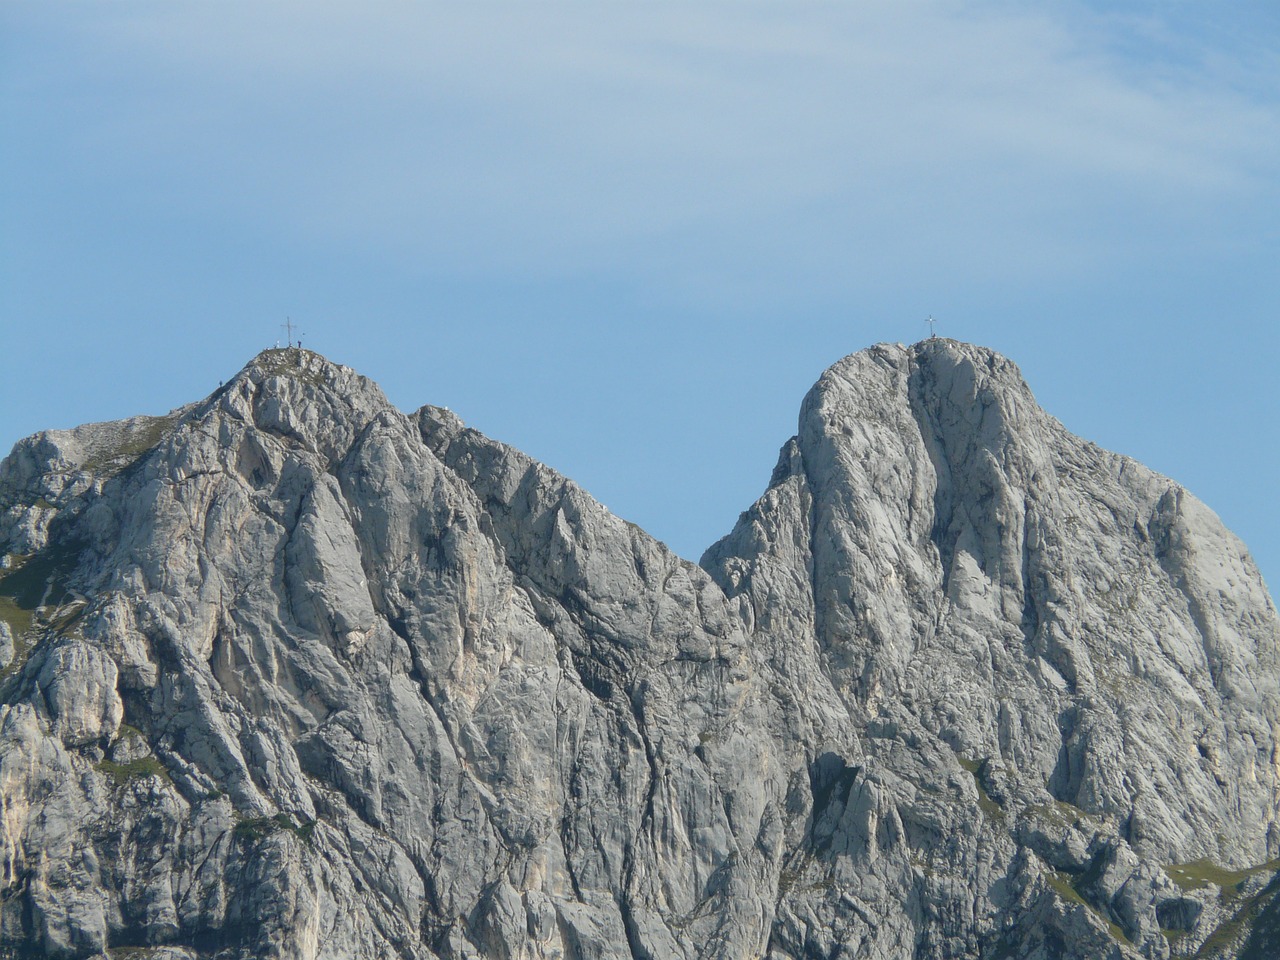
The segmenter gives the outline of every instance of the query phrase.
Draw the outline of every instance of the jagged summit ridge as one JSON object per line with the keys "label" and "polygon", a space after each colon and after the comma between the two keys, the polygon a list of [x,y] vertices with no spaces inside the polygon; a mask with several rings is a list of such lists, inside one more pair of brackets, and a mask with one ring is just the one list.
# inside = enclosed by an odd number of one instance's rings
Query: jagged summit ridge
{"label": "jagged summit ridge", "polygon": [[1277,614],[1241,544],[1177,484],[1072,436],[1040,409],[1013,364],[990,351],[945,339],[875,347],[839,361],[814,385],[766,493],[696,567],[610,513],[569,480],[434,407],[402,415],[372,382],[307,350],[265,350],[214,395],[167,416],[37,435],[0,463],[0,656],[1,950],[83,958],[110,948],[164,947],[169,957],[1152,957],[1222,944],[1233,957],[1257,949],[1276,911],[1269,882],[1277,853]]}

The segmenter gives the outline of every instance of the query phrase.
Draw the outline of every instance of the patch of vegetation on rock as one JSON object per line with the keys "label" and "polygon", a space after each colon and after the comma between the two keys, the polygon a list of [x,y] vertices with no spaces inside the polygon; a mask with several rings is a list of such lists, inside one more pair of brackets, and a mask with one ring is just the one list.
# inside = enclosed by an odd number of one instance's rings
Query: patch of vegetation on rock
{"label": "patch of vegetation on rock", "polygon": [[235,837],[248,842],[258,842],[270,834],[283,830],[291,832],[310,845],[315,827],[315,821],[304,818],[299,823],[289,813],[279,813],[273,816],[241,819],[234,827]]}
{"label": "patch of vegetation on rock", "polygon": [[1218,886],[1222,892],[1223,899],[1229,900],[1233,897],[1242,883],[1250,877],[1259,874],[1280,871],[1280,858],[1262,864],[1240,870],[1232,870],[1221,867],[1206,858],[1186,863],[1165,865],[1163,869],[1184,891],[1203,889],[1210,885]]}
{"label": "patch of vegetation on rock", "polygon": [[116,442],[96,449],[80,466],[82,471],[110,476],[120,472],[156,446],[178,418],[174,415],[155,417],[141,417],[121,432]]}
{"label": "patch of vegetation on rock", "polygon": [[1069,876],[1053,869],[1048,875],[1049,884],[1063,900],[1084,907],[1092,912],[1106,927],[1112,938],[1131,947],[1132,943],[1119,926],[1084,897],[1077,888],[1079,879],[1073,883]]}
{"label": "patch of vegetation on rock", "polygon": [[146,756],[124,763],[117,763],[113,761],[104,759],[95,764],[95,769],[110,776],[118,787],[133,780],[151,776],[156,776],[166,781],[170,780],[168,774],[162,763],[153,756]]}

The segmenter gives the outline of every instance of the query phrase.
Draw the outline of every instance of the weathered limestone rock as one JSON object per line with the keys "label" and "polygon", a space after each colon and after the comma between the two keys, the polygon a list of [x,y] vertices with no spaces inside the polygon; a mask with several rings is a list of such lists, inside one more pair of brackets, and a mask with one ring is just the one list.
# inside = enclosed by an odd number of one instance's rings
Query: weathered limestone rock
{"label": "weathered limestone rock", "polygon": [[[1209,510],[1171,481],[1072,436],[1040,410],[1012,364],[988,351],[942,339],[909,347],[880,346],[845,359],[827,371],[805,400],[798,437],[785,446],[769,491],[702,560],[730,596],[744,598],[762,643],[802,636],[820,649],[824,670],[854,716],[897,728],[904,712],[973,771],[989,820],[1059,872],[1093,909],[1151,957],[1165,954],[1158,907],[1179,898],[1162,866],[1202,859],[1233,867],[1261,864],[1276,857],[1278,670],[1276,611],[1246,551]],[[813,620],[771,630],[772,618],[795,617],[795,610],[813,610]],[[1187,945],[1212,932],[1195,925]]]}
{"label": "weathered limestone rock", "polygon": [[1239,914],[1238,950],[1267,935],[1280,842],[1277,743],[1280,633],[1274,608],[1242,546],[1189,494],[1138,465],[1073,437],[1039,409],[1012,364],[981,348],[932,339],[914,347],[880,346],[835,364],[812,390],[765,494],[695,567],[606,510],[570,481],[432,406],[406,417],[358,374],[299,349],[266,351],[210,398],[169,415],[43,434],[22,442],[0,467],[0,589],[22,630],[0,629],[0,932],[0,953],[83,958],[132,947],[184,958],[806,958],[1169,957],[1169,936],[1191,951]]}
{"label": "weathered limestone rock", "polygon": [[44,658],[36,681],[48,711],[51,731],[69,747],[82,746],[101,740],[112,741],[123,716],[123,705],[116,688],[118,670],[113,660],[96,647],[84,642],[70,641],[50,650]]}

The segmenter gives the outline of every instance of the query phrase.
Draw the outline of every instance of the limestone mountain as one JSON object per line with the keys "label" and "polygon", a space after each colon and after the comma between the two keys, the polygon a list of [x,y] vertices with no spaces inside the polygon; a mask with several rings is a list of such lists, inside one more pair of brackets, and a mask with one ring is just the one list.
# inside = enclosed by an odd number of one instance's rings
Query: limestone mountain
{"label": "limestone mountain", "polygon": [[1179,485],[1072,435],[1040,409],[1013,364],[987,350],[943,339],[865,350],[833,365],[810,392],[766,492],[694,566],[555,472],[431,406],[405,416],[369,380],[302,349],[267,350],[212,396],[168,415],[43,433],[18,443],[0,473],[0,956],[208,958],[1071,958],[1266,957],[1280,954],[1280,622],[1247,550]]}

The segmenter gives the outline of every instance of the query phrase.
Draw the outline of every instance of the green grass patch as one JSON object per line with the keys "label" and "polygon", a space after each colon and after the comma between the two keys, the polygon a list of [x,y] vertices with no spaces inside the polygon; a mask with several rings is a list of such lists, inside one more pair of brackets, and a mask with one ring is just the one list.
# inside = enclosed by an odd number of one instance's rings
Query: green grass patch
{"label": "green grass patch", "polygon": [[74,569],[84,548],[83,543],[68,541],[49,546],[41,552],[20,559],[9,569],[0,574],[0,600],[7,600],[9,606],[32,614],[41,606],[57,605],[66,601],[69,595],[63,583]]}
{"label": "green grass patch", "polygon": [[989,794],[982,783],[981,773],[986,760],[973,760],[957,753],[957,759],[963,768],[973,776],[978,795],[978,803],[980,810],[990,819],[1002,819],[1005,813],[1004,809]]}
{"label": "green grass patch", "polygon": [[[45,631],[65,633],[82,617],[88,605],[81,603],[71,604],[65,610],[59,606],[72,597],[63,583],[79,560],[83,547],[78,541],[54,545],[34,555],[15,558],[14,565],[0,573],[0,617],[8,627],[14,642],[14,658],[0,673],[0,680],[9,677],[25,664],[41,633]],[[54,612],[46,622],[41,614],[50,608]]]}
{"label": "green grass patch", "polygon": [[1002,807],[986,793],[980,785],[978,785],[979,797],[978,802],[980,810],[989,818],[994,819],[1001,819],[1004,815],[1004,811]]}
{"label": "green grass patch", "polygon": [[1129,946],[1133,946],[1132,941],[1130,941],[1118,924],[1104,917],[1096,911],[1094,912],[1106,923],[1109,934],[1114,939]]}
{"label": "green grass patch", "polygon": [[47,550],[23,559],[0,577],[0,597],[8,600],[15,607],[33,613],[44,599],[51,579],[58,573],[61,566],[56,550]]}
{"label": "green grass patch", "polygon": [[1089,910],[1101,921],[1105,924],[1111,937],[1121,943],[1132,946],[1131,942],[1120,927],[1092,904],[1087,901],[1072,882],[1068,876],[1058,871],[1054,870],[1048,874],[1048,882],[1064,901],[1082,906]]}
{"label": "green grass patch", "polygon": [[[1247,936],[1249,931],[1254,925],[1265,906],[1280,892],[1280,876],[1276,876],[1261,892],[1242,900],[1235,914],[1213,931],[1200,947],[1194,957],[1206,960],[1234,947]],[[1254,868],[1253,872],[1258,872],[1270,866],[1269,864],[1258,868]]]}
{"label": "green grass patch", "polygon": [[292,816],[286,813],[280,813],[270,817],[248,818],[240,820],[234,827],[234,833],[237,838],[252,843],[257,842],[271,834],[283,830],[293,833],[309,845],[311,845],[315,827],[315,821],[304,819],[298,824]]}
{"label": "green grass patch", "polygon": [[166,781],[170,779],[166,770],[159,760],[152,756],[146,756],[123,764],[104,759],[94,765],[97,770],[111,777],[117,786],[123,785],[133,780],[152,776],[156,776]]}
{"label": "green grass patch", "polygon": [[1038,804],[1026,808],[1026,814],[1031,817],[1038,818],[1060,828],[1070,827],[1088,816],[1084,810],[1064,801],[1055,800],[1050,804]]}
{"label": "green grass patch", "polygon": [[1067,876],[1057,871],[1052,871],[1048,876],[1049,883],[1053,888],[1064,900],[1092,909],[1090,905],[1074,887]]}
{"label": "green grass patch", "polygon": [[79,468],[87,472],[111,474],[118,473],[157,445],[167,431],[177,420],[177,416],[145,417],[145,422],[135,427],[127,428],[116,445],[97,450]]}
{"label": "green grass patch", "polygon": [[34,611],[22,607],[11,597],[0,595],[0,620],[4,621],[17,644],[21,638],[32,629],[34,622]]}
{"label": "green grass patch", "polygon": [[1238,870],[1230,870],[1219,866],[1206,858],[1188,863],[1165,865],[1163,869],[1183,891],[1192,891],[1212,885],[1220,887],[1224,899],[1229,899],[1234,896],[1241,884],[1251,876],[1280,870],[1280,858],[1257,866]]}
{"label": "green grass patch", "polygon": [[0,620],[4,621],[10,632],[13,643],[13,658],[0,672],[0,681],[22,668],[35,644],[32,638],[37,625],[36,608],[43,595],[43,584],[40,585],[40,593],[33,602],[31,597],[36,595],[36,581],[33,575],[27,572],[30,562],[25,559],[0,578]]}

